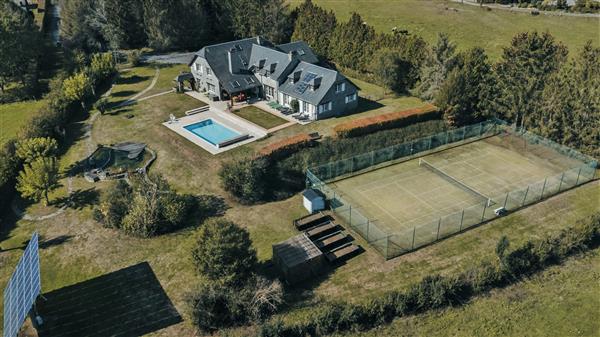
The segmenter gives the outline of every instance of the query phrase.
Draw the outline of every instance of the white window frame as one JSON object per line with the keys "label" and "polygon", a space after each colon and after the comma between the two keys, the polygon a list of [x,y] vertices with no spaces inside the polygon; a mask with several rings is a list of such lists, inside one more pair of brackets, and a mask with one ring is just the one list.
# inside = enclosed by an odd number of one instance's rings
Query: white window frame
{"label": "white window frame", "polygon": [[[215,85],[211,83],[207,83],[207,91],[210,92],[217,94],[216,93],[216,87]],[[211,88],[212,86],[212,90]]]}
{"label": "white window frame", "polygon": [[[340,82],[342,83],[337,83],[336,86],[336,93],[344,92],[345,90],[345,82]],[[341,86],[341,90],[340,88]]]}
{"label": "white window frame", "polygon": [[321,113],[327,112],[332,110],[333,105],[331,101],[324,103],[319,105],[318,108],[318,112]]}
{"label": "white window frame", "polygon": [[345,99],[345,103],[347,104],[353,102],[357,100],[357,95],[356,93],[352,93],[352,94],[346,96]]}
{"label": "white window frame", "polygon": [[210,69],[211,68],[207,66],[206,69],[206,74],[210,76],[211,74],[212,76],[212,70]]}

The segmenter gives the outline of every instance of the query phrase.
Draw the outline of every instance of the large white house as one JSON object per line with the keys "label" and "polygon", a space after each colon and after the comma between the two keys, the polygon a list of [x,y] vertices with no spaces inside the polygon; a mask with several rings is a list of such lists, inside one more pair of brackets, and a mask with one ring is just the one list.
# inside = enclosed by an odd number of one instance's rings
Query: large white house
{"label": "large white house", "polygon": [[261,36],[202,47],[195,55],[190,64],[195,83],[196,90],[204,92],[215,99],[226,100],[241,93],[248,95],[261,97],[289,107],[294,99],[299,102],[299,111],[304,113],[312,120],[341,115],[356,109],[358,104],[357,87],[338,71],[318,65],[319,61],[307,44],[300,41],[275,46]]}

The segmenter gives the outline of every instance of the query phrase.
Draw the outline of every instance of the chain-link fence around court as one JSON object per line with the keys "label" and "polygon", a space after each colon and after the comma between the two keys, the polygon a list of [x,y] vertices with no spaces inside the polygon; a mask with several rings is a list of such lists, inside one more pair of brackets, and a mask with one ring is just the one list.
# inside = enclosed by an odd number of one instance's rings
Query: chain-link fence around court
{"label": "chain-link fence around court", "polygon": [[[497,217],[496,210],[502,207],[509,212],[595,179],[597,161],[577,151],[526,131],[519,131],[509,126],[503,121],[495,119],[417,139],[413,141],[376,150],[322,165],[307,170],[307,184],[323,193],[333,211],[387,259],[396,257]],[[510,134],[520,138],[529,145],[528,150],[545,150],[544,155],[549,156],[553,154],[575,160],[579,164],[567,170],[534,183],[528,184],[507,193],[499,193],[490,197],[497,202],[491,205],[486,201],[446,215],[432,221],[419,224],[406,231],[390,233],[376,220],[370,219],[361,213],[358,205],[353,205],[328,185],[329,182],[353,176],[450,148],[500,134]]]}

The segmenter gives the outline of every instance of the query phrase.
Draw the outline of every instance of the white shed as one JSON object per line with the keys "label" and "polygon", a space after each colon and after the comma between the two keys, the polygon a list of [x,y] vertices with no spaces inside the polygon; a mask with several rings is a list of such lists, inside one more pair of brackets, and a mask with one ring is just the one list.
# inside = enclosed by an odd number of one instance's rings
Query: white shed
{"label": "white shed", "polygon": [[309,211],[307,212],[313,213],[325,209],[325,202],[324,198],[321,193],[316,190],[312,189],[308,189],[303,192],[303,203],[304,207]]}

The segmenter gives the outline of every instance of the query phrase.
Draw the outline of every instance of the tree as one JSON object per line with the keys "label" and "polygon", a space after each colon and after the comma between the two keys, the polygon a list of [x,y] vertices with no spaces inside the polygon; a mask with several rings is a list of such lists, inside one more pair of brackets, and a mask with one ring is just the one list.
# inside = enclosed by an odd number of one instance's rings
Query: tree
{"label": "tree", "polygon": [[244,159],[223,164],[219,173],[223,187],[227,191],[237,198],[241,203],[251,204],[263,200],[267,195],[268,170],[269,162],[265,159]]}
{"label": "tree", "polygon": [[37,75],[39,60],[43,46],[43,38],[38,28],[33,21],[32,17],[26,12],[10,1],[2,1],[0,4],[0,93],[6,89],[6,85],[11,82],[20,82],[24,86],[34,87],[37,82]]}
{"label": "tree", "polygon": [[456,61],[455,54],[455,45],[451,42],[446,34],[440,33],[436,44],[432,49],[430,54],[421,70],[420,81],[415,89],[416,95],[428,101],[432,101],[441,87],[443,83],[454,66]]}
{"label": "tree", "polygon": [[452,70],[438,92],[435,99],[435,104],[443,111],[446,122],[451,126],[462,126],[474,123],[482,120],[488,114],[486,110],[488,103],[487,99],[492,87],[492,78],[491,67],[487,60],[484,50],[480,48],[474,48],[459,55],[459,65]]}
{"label": "tree", "polygon": [[296,10],[297,14],[297,18],[295,22],[293,33],[291,39],[294,41],[300,40],[306,42],[316,54],[322,58],[326,58],[330,55],[328,51],[332,33],[335,29],[337,22],[335,15],[332,11],[327,11],[313,4],[312,0],[305,0]]}
{"label": "tree", "polygon": [[352,14],[348,22],[340,23],[336,26],[330,40],[329,56],[336,64],[359,71],[364,71],[372,54],[371,48],[364,48],[372,42],[376,35],[373,27],[367,25],[357,12]]}
{"label": "tree", "polygon": [[112,49],[121,49],[140,48],[146,45],[147,39],[144,29],[142,0],[136,0],[124,1],[118,0],[103,0],[106,12],[111,14],[107,16],[107,26],[106,31],[107,39]]}
{"label": "tree", "polygon": [[58,187],[58,169],[55,158],[49,157],[39,157],[29,164],[26,164],[17,178],[17,189],[23,197],[38,201],[43,198],[45,206],[49,204],[48,193],[55,188]]}
{"label": "tree", "polygon": [[73,47],[82,49],[89,53],[96,51],[106,50],[108,45],[106,37],[106,19],[107,15],[103,0],[82,0],[78,1],[60,0],[61,14],[61,35],[68,45],[72,45]]}
{"label": "tree", "polygon": [[28,138],[18,142],[17,144],[16,153],[17,157],[18,157],[26,163],[31,163],[36,159],[40,157],[53,157],[57,155],[58,145],[55,139],[48,137],[44,138],[40,137],[38,138]]}
{"label": "tree", "polygon": [[246,0],[244,1],[229,1],[229,7],[231,18],[231,28],[233,35],[237,38],[243,38],[260,35],[275,43],[281,43],[288,42],[292,33],[293,27],[289,12],[288,6],[284,0]]}
{"label": "tree", "polygon": [[92,92],[92,83],[89,76],[84,72],[79,72],[66,79],[63,84],[63,91],[65,98],[73,102],[79,101],[83,109],[85,109],[85,102],[87,98]]}
{"label": "tree", "polygon": [[369,67],[371,71],[375,76],[378,82],[386,88],[398,93],[405,92],[407,89],[409,75],[411,67],[411,63],[401,58],[399,52],[385,48],[375,52]]}
{"label": "tree", "polygon": [[548,79],[541,95],[541,101],[537,114],[540,118],[531,121],[530,126],[534,132],[568,146],[579,149],[592,156],[600,156],[600,48],[592,46],[590,40],[570,63],[565,65]]}
{"label": "tree", "polygon": [[496,83],[496,94],[491,103],[493,109],[501,116],[506,119],[514,122],[518,125],[528,127],[539,118],[539,107],[541,95],[548,80],[560,67],[566,59],[568,51],[566,47],[559,42],[549,33],[526,32],[518,34],[513,38],[510,46],[503,49],[502,59],[495,65]]}
{"label": "tree", "polygon": [[120,228],[123,219],[129,210],[132,200],[132,189],[128,183],[123,180],[119,180],[115,186],[109,189],[101,195],[100,205],[95,214],[96,219],[103,223],[107,227],[116,228]]}
{"label": "tree", "polygon": [[192,252],[194,262],[198,271],[212,281],[226,285],[237,286],[244,284],[252,274],[257,262],[256,252],[252,247],[250,237],[248,232],[234,223],[223,219],[215,219],[209,221],[202,225],[198,233],[195,246]]}

